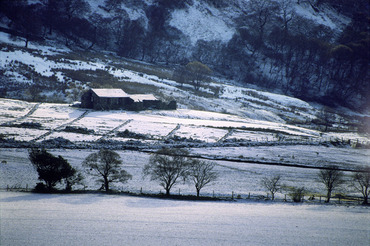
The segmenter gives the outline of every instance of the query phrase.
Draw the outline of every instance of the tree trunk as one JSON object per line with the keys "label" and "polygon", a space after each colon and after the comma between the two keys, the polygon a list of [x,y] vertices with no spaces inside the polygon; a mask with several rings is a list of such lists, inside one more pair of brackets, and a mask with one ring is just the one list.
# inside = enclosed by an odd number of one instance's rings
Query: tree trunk
{"label": "tree trunk", "polygon": [[197,193],[197,197],[201,196],[200,195],[200,189],[196,189]]}
{"label": "tree trunk", "polygon": [[365,187],[364,195],[364,199],[363,204],[366,205],[368,204],[368,189],[369,188]]}
{"label": "tree trunk", "polygon": [[46,182],[46,184],[48,191],[52,191],[53,187],[53,183],[50,181],[48,182]]}
{"label": "tree trunk", "polygon": [[170,189],[168,188],[166,188],[166,196],[170,196]]}
{"label": "tree trunk", "polygon": [[109,190],[109,182],[107,177],[104,177],[104,183],[105,191],[108,192]]}
{"label": "tree trunk", "polygon": [[328,190],[327,194],[327,198],[325,202],[328,203],[329,203],[331,196],[331,190]]}

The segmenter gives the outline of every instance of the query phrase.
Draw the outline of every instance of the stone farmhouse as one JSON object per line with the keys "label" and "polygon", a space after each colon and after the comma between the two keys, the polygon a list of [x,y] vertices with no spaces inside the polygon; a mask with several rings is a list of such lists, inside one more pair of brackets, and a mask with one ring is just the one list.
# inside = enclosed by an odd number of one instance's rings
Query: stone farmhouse
{"label": "stone farmhouse", "polygon": [[177,106],[176,101],[172,101],[168,104],[158,99],[152,94],[129,94],[125,93],[122,89],[90,89],[84,93],[81,97],[81,108],[88,108],[98,110],[113,110],[120,109],[137,111],[149,109],[166,110],[176,110]]}

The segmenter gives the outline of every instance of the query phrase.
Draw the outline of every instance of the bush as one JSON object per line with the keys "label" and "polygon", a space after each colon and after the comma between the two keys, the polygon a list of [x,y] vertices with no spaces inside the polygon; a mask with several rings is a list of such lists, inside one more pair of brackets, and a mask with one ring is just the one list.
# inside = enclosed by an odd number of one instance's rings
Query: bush
{"label": "bush", "polygon": [[302,198],[304,197],[305,192],[305,188],[303,187],[298,188],[296,187],[292,187],[290,192],[289,195],[294,202],[302,202]]}
{"label": "bush", "polygon": [[77,174],[76,170],[72,167],[70,165],[67,160],[66,160],[60,155],[57,157],[48,152],[44,149],[31,149],[29,152],[29,158],[32,164],[35,168],[38,173],[38,179],[46,183],[38,183],[35,189],[41,191],[46,190],[50,192],[54,191],[56,184],[61,182],[65,179],[71,178]]}
{"label": "bush", "polygon": [[147,137],[146,135],[132,132],[126,129],[125,131],[121,132],[121,131],[116,133],[116,136],[119,137],[126,138],[143,139],[148,139],[148,135]]}
{"label": "bush", "polygon": [[83,134],[93,134],[95,133],[94,130],[85,128],[83,127],[66,126],[63,131],[68,132],[78,133]]}

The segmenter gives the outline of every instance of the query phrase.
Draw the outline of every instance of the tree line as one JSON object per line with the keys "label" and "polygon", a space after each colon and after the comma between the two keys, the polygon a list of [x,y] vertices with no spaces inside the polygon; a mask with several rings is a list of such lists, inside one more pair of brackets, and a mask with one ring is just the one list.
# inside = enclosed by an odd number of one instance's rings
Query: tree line
{"label": "tree line", "polygon": [[[158,181],[160,185],[164,188],[168,197],[173,186],[181,180],[193,183],[198,197],[202,188],[217,179],[218,175],[214,170],[215,165],[214,163],[186,157],[189,155],[188,151],[181,149],[169,150],[171,149],[163,149],[158,151],[150,158],[149,163],[144,166],[143,171],[144,177],[149,176],[151,180]],[[38,173],[40,182],[36,186],[35,190],[41,192],[49,192],[56,191],[56,184],[65,184],[65,191],[71,191],[73,185],[82,184],[83,179],[83,175],[74,168],[60,155],[56,157],[44,149],[35,149],[29,150],[29,158]],[[86,173],[96,178],[96,181],[101,185],[101,189],[107,192],[111,192],[110,183],[124,183],[133,178],[132,175],[123,169],[122,164],[122,160],[117,152],[107,149],[102,149],[97,152],[88,155],[82,163],[82,167],[84,168]]]}
{"label": "tree line", "polygon": [[[144,177],[148,177],[153,181],[157,181],[161,187],[165,190],[165,195],[170,196],[172,187],[180,182],[189,182],[194,185],[196,192],[196,196],[200,197],[200,190],[218,179],[219,175],[215,170],[215,163],[188,157],[190,153],[184,149],[161,149],[151,155],[148,163],[143,167],[142,172]],[[56,184],[64,184],[66,193],[72,191],[72,186],[83,184],[84,175],[74,168],[61,156],[54,156],[46,150],[34,148],[29,151],[29,158],[38,173],[38,180],[43,181],[36,184],[35,191],[40,192],[52,192],[57,191]],[[97,152],[88,155],[82,163],[85,173],[90,175],[95,178],[97,183],[101,185],[101,190],[108,192],[112,191],[110,184],[115,183],[124,183],[133,178],[131,174],[124,170],[120,156],[117,152],[107,149],[102,149]],[[320,170],[317,175],[317,180],[325,186],[327,192],[326,197],[326,202],[330,201],[333,191],[346,182],[344,178],[344,173],[335,166],[333,166]],[[351,183],[355,190],[361,193],[363,198],[363,204],[368,204],[368,197],[370,193],[370,168],[366,167],[356,171],[351,177]],[[280,174],[275,176],[263,178],[260,183],[271,195],[271,199],[275,200],[275,194],[284,188]],[[294,202],[300,202],[305,193],[305,187],[291,187],[289,194]]]}

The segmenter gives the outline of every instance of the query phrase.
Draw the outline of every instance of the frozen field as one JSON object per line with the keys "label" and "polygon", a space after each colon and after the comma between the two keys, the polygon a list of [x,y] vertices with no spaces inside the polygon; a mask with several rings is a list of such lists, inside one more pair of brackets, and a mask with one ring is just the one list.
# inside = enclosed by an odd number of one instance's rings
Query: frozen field
{"label": "frozen field", "polygon": [[166,200],[112,195],[97,195],[93,194],[73,195],[56,195],[6,192],[0,192],[1,220],[1,245],[6,246],[28,245],[32,246],[67,245],[189,245],[251,245],[256,246],[261,245],[367,245],[370,239],[370,215],[367,207],[351,207],[327,205],[297,205],[262,202],[201,202]]}

